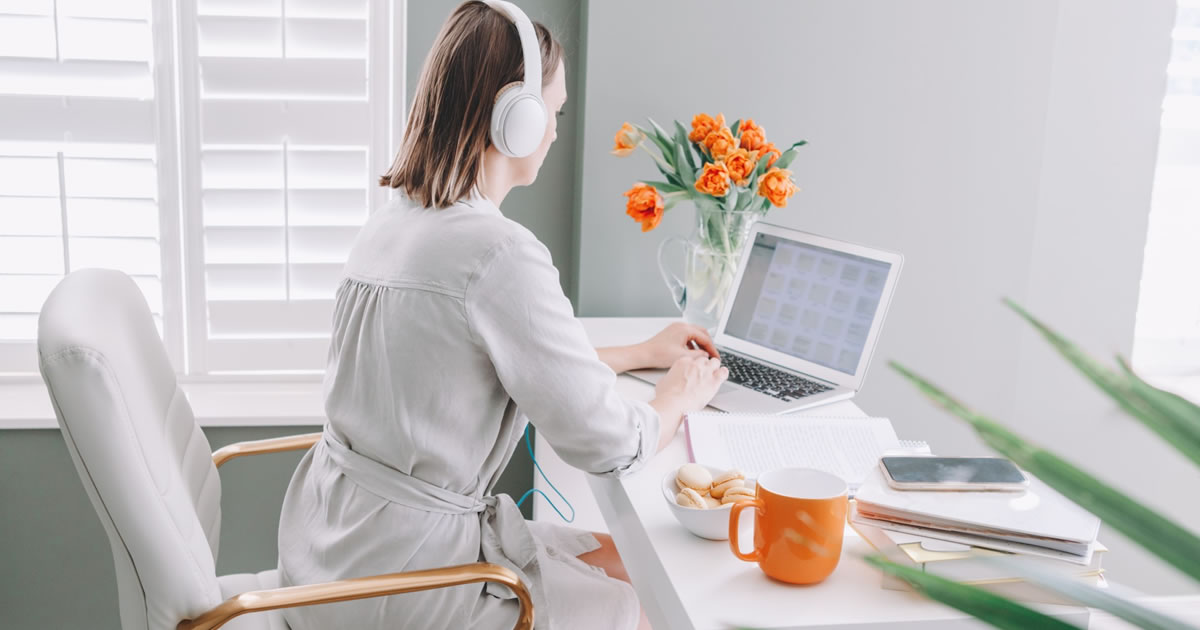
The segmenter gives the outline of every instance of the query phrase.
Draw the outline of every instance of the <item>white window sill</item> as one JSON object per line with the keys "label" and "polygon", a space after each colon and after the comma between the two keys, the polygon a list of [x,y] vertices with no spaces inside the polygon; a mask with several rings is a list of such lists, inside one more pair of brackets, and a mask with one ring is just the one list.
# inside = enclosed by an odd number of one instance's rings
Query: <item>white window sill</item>
{"label": "white window sill", "polygon": [[[187,382],[181,383],[200,425],[204,427],[320,426],[325,422],[322,386],[318,380],[292,382]],[[57,429],[58,425],[46,388],[41,382],[0,383],[0,429]]]}

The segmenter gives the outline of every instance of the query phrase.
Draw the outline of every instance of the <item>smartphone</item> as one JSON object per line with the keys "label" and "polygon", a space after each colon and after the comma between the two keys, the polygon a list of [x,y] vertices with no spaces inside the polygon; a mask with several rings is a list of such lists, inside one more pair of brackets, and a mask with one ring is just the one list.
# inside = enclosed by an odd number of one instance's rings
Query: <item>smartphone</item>
{"label": "smartphone", "polygon": [[887,456],[880,459],[880,467],[889,487],[902,490],[1005,491],[1020,491],[1026,489],[1029,483],[1025,474],[1008,459],[997,457],[940,457],[918,456]]}

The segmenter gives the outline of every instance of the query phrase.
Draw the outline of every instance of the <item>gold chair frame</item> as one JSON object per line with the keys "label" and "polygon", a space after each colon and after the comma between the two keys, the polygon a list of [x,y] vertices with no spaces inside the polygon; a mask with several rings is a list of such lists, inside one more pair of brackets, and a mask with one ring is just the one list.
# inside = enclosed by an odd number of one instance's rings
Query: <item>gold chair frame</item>
{"label": "gold chair frame", "polygon": [[[489,563],[473,563],[436,569],[395,573],[342,580],[325,583],[246,592],[232,597],[195,618],[180,622],[176,630],[215,630],[239,615],[276,609],[321,604],[392,595],[481,582],[496,582],[509,587],[519,599],[520,610],[514,630],[529,630],[533,627],[534,612],[529,591],[516,574],[504,567]],[[218,467],[232,459],[245,456],[308,449],[322,437],[321,433],[307,434],[236,443],[218,449],[212,454],[214,465]]]}

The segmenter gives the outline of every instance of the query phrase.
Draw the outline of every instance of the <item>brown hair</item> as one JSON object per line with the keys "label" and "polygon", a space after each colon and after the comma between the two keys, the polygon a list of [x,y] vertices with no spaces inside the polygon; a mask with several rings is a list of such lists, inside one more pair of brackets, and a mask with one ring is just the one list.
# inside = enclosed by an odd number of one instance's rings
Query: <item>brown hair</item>
{"label": "brown hair", "polygon": [[[524,67],[520,39],[515,25],[507,16],[478,0],[470,0],[459,6],[444,24],[424,64],[408,119],[402,145],[391,167],[380,179],[380,185],[401,188],[414,201],[426,207],[445,208],[470,195],[480,181],[484,150],[491,146],[490,124],[495,97],[505,85],[523,80]],[[543,85],[553,76],[563,55],[562,48],[543,24],[534,22],[541,49]]]}

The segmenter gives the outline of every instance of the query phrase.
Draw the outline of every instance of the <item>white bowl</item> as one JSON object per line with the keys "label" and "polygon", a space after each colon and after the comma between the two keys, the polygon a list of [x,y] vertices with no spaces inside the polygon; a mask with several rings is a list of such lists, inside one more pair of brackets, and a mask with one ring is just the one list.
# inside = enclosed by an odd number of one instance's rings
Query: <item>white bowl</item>
{"label": "white bowl", "polygon": [[[680,506],[675,499],[679,491],[675,483],[677,468],[665,475],[662,481],[662,493],[673,515],[692,534],[710,540],[728,540],[729,517],[732,504],[724,504],[718,508],[704,509]],[[725,471],[709,466],[703,466],[715,476]],[[754,482],[746,479],[746,486],[753,488]]]}

